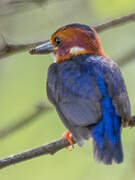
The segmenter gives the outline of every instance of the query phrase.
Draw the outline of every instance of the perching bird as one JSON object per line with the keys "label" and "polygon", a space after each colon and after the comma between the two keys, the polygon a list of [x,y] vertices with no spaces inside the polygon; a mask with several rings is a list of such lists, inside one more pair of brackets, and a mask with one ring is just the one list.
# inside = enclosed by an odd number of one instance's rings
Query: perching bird
{"label": "perching bird", "polygon": [[[106,164],[112,164],[112,162],[121,163],[123,160],[123,154],[121,140],[121,132],[122,122],[128,122],[130,117],[130,104],[127,92],[122,75],[116,63],[106,56],[102,48],[100,40],[95,30],[87,25],[77,24],[69,24],[57,30],[51,37],[49,41],[31,50],[31,54],[41,54],[52,53],[54,57],[54,63],[50,65],[48,70],[47,85],[47,90],[48,98],[55,107],[60,118],[68,130],[65,134],[65,136],[71,144],[73,143],[72,138],[74,139],[79,146],[83,145],[83,141],[89,139],[89,137],[93,137],[94,155],[95,159]],[[72,134],[72,137],[69,135]]]}

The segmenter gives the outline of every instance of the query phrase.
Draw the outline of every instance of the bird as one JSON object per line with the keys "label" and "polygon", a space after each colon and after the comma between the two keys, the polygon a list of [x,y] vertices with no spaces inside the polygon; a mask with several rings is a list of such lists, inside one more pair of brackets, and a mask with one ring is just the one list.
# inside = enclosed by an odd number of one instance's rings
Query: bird
{"label": "bird", "polygon": [[71,145],[76,142],[79,146],[83,145],[85,140],[92,138],[93,142],[93,152],[95,160],[107,165],[114,163],[120,164],[119,163],[123,162],[123,151],[121,139],[122,127],[123,123],[128,123],[131,115],[130,108],[130,103],[125,83],[118,65],[109,57],[105,54],[99,37],[96,31],[93,27],[83,24],[76,23],[70,24],[61,27],[53,33],[49,40],[42,44],[30,50],[30,54],[45,54],[52,53],[54,61],[48,69],[47,82],[47,94],[50,101],[54,106],[61,120],[67,129],[63,136],[65,138],[69,141]]}

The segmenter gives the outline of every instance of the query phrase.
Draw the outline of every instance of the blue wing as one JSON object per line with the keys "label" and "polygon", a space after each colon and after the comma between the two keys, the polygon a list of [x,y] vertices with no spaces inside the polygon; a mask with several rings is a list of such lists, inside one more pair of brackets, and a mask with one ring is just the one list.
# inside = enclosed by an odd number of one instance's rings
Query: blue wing
{"label": "blue wing", "polygon": [[110,97],[111,97],[113,105],[114,105],[117,115],[121,117],[124,121],[128,121],[130,118],[131,113],[130,110],[130,103],[128,95],[124,81],[124,80],[121,73],[119,68],[115,62],[110,59],[109,59],[102,57],[101,56],[100,61],[97,62],[99,67],[97,68],[96,69],[96,73],[101,75],[103,78],[107,86],[108,92]]}
{"label": "blue wing", "polygon": [[[56,74],[56,70],[53,76],[53,73],[49,73],[53,71],[50,66],[48,77],[48,94],[52,93],[56,102],[57,105],[64,115],[69,122],[74,126],[86,126],[90,124],[94,124],[98,122],[100,120],[101,116],[100,104],[101,94],[97,85],[94,73],[86,66],[88,65],[80,65],[71,61],[67,61],[58,65],[58,67],[56,64],[51,66],[57,66],[57,72]],[[52,83],[50,84],[52,81],[52,77],[54,77],[56,83],[56,78],[57,80],[56,86],[52,87]],[[53,85],[55,84],[54,82]]]}

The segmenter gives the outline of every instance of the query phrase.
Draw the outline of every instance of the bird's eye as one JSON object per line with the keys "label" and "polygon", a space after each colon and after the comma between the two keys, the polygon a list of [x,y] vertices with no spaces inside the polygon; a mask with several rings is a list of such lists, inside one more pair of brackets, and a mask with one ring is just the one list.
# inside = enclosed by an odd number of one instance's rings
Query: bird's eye
{"label": "bird's eye", "polygon": [[56,36],[55,41],[57,47],[61,42],[62,41],[61,38],[57,37]]}

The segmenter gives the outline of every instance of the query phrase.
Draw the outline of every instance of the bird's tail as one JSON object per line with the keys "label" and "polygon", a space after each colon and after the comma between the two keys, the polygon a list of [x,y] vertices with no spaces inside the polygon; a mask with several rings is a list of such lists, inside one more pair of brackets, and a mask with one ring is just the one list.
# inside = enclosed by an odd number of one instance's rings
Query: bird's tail
{"label": "bird's tail", "polygon": [[120,130],[120,126],[119,129],[116,133],[115,131],[116,134],[108,132],[110,130],[108,129],[106,134],[105,129],[101,124],[103,123],[101,122],[96,126],[92,127],[92,133],[94,149],[94,156],[97,161],[102,162],[105,164],[112,164],[113,161],[117,163],[121,163],[123,160],[123,154],[121,141]]}
{"label": "bird's tail", "polygon": [[94,156],[96,160],[102,162],[106,164],[112,164],[113,160],[114,161],[117,163],[121,163],[123,160],[123,154],[122,149],[121,142],[120,138],[119,140],[116,144],[112,144],[106,139],[104,139],[102,145],[103,146],[98,145],[96,141],[95,140],[93,141],[94,147]]}

